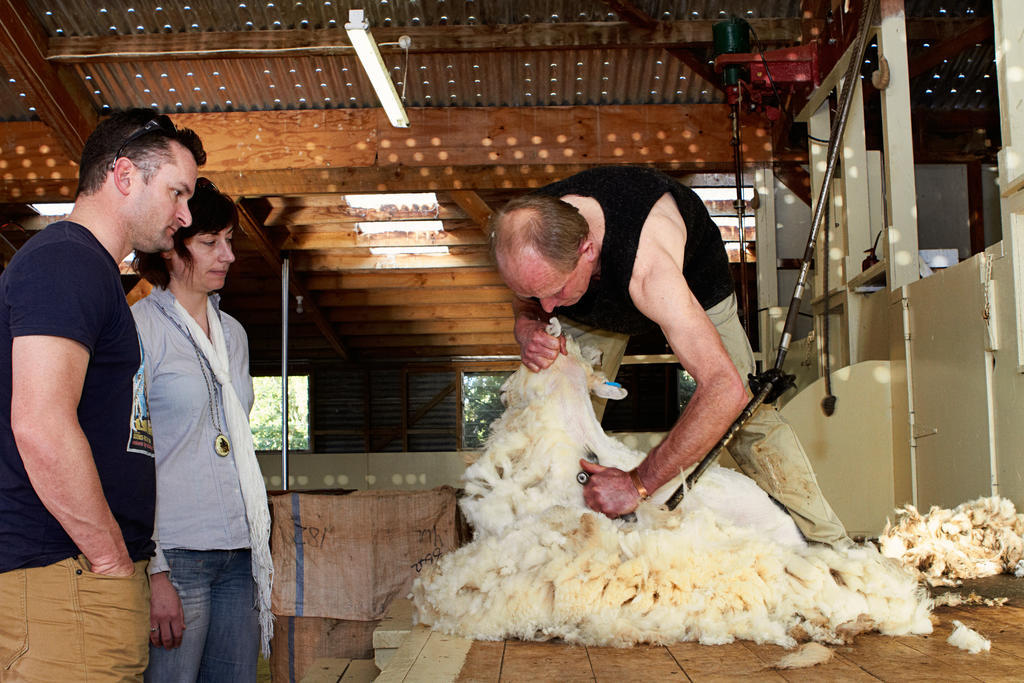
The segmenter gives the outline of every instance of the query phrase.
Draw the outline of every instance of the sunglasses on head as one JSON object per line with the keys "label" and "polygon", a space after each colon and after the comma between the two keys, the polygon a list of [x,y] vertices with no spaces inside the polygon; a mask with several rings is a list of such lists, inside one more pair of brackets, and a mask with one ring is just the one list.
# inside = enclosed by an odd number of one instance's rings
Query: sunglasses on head
{"label": "sunglasses on head", "polygon": [[196,190],[204,189],[210,189],[215,192],[219,192],[219,190],[215,184],[212,181],[205,177],[198,177],[196,183]]}
{"label": "sunglasses on head", "polygon": [[123,157],[125,148],[134,141],[145,135],[152,133],[157,132],[169,137],[174,137],[177,133],[176,129],[167,115],[158,115],[144,124],[143,126],[129,135],[124,141],[118,149],[112,161],[112,169],[118,159]]}

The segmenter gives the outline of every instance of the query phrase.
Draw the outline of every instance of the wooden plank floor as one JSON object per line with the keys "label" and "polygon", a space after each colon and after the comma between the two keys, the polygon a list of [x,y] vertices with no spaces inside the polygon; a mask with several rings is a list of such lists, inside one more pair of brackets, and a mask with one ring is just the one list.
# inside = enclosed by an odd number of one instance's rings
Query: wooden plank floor
{"label": "wooden plank floor", "polygon": [[[707,646],[691,643],[623,649],[573,646],[550,642],[473,642],[434,633],[420,626],[412,631],[399,667],[388,666],[377,681],[422,681],[499,682],[664,681],[1024,681],[1024,608],[1010,605],[999,607],[938,607],[934,613],[935,630],[929,636],[893,637],[876,634],[859,635],[850,645],[832,647],[835,657],[827,664],[799,670],[780,670],[773,667],[788,651],[778,646],[739,641],[728,645]],[[992,651],[973,655],[946,643],[955,618],[991,640]]]}

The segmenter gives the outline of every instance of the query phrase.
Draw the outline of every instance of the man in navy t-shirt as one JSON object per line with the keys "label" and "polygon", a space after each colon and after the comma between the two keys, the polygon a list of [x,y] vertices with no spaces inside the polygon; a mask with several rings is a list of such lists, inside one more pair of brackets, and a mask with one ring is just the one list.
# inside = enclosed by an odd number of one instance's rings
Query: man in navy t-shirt
{"label": "man in navy t-shirt", "polygon": [[83,680],[108,677],[140,679],[148,658],[149,602],[146,566],[153,551],[155,472],[139,339],[120,283],[119,264],[134,250],[153,252],[170,249],[174,231],[192,222],[187,205],[206,154],[198,137],[190,130],[176,128],[167,117],[140,108],[113,115],[98,126],[84,145],[75,205],[67,219],[48,226],[19,250],[0,278],[0,606],[0,679],[5,672],[27,680]]}

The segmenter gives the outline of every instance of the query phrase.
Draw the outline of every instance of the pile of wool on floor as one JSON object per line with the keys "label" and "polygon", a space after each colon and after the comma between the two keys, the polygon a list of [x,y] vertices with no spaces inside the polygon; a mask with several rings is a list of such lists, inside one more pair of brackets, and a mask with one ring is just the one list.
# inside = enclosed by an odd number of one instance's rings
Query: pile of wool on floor
{"label": "pile of wool on floor", "polygon": [[1012,502],[999,496],[979,498],[951,509],[933,506],[925,516],[909,505],[897,511],[896,524],[888,523],[879,540],[882,555],[896,559],[933,586],[960,584],[963,579],[979,578],[1013,571],[1024,556],[1022,537],[1024,530],[1024,515],[1017,513]]}
{"label": "pile of wool on floor", "polygon": [[571,339],[568,354],[538,374],[521,367],[502,388],[507,411],[495,422],[484,452],[465,472],[462,510],[475,531],[474,540],[427,569],[412,587],[418,621],[441,631],[475,639],[561,639],[576,644],[621,646],[688,641],[716,644],[741,639],[791,646],[804,639],[836,644],[870,628],[892,635],[931,632],[930,602],[913,575],[869,545],[838,552],[825,546],[807,546],[791,521],[749,478],[722,468],[711,468],[673,512],[655,503],[671,494],[678,482],[669,482],[637,510],[637,523],[625,523],[587,510],[576,478],[580,459],[590,450],[602,464],[630,469],[645,457],[605,434],[594,416],[587,390],[610,391]]}

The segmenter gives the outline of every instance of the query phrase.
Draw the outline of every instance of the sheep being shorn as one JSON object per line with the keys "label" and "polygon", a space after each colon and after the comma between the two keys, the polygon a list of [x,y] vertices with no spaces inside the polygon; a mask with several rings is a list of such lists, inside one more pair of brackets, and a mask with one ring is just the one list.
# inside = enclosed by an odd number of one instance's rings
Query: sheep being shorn
{"label": "sheep being shorn", "polygon": [[577,479],[579,458],[591,450],[602,464],[629,469],[645,457],[604,434],[591,409],[589,389],[624,394],[603,381],[570,338],[569,353],[538,374],[521,367],[502,388],[507,411],[492,425],[492,434],[480,458],[466,469],[462,510],[475,530],[475,540],[429,567],[412,587],[418,620],[444,632],[482,640],[559,638],[574,644],[623,646],[691,640],[714,645],[740,639],[791,646],[804,639],[837,644],[868,628],[892,634],[930,633],[929,600],[912,575],[868,545],[840,552],[827,547],[805,544],[792,522],[750,479],[722,468],[711,468],[674,512],[658,505],[677,485],[671,481],[638,508],[636,524],[609,519],[586,508]]}

